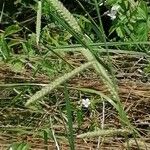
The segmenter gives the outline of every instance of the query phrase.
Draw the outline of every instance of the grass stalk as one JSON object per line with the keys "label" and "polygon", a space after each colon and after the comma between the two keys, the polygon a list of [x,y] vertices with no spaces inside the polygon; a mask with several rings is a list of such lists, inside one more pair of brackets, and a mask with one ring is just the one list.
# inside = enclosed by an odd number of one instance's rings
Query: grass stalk
{"label": "grass stalk", "polygon": [[38,47],[39,43],[40,35],[41,27],[41,23],[42,9],[42,2],[40,1],[38,1],[37,15],[36,26],[36,43]]}
{"label": "grass stalk", "polygon": [[70,72],[65,74],[65,75],[62,76],[57,79],[50,84],[43,88],[39,91],[34,94],[26,103],[25,106],[27,107],[33,103],[34,103],[41,98],[52,91],[52,90],[56,88],[61,84],[67,80],[68,80],[72,77],[84,70],[88,68],[88,67],[92,65],[93,62],[92,61],[87,63],[86,63],[77,68]]}
{"label": "grass stalk", "polygon": [[70,147],[71,150],[75,150],[74,139],[73,126],[72,111],[71,105],[68,92],[67,89],[66,85],[65,83],[64,90],[66,105],[67,114],[68,122],[67,120],[68,128],[68,132],[67,130],[68,133],[67,134]]}

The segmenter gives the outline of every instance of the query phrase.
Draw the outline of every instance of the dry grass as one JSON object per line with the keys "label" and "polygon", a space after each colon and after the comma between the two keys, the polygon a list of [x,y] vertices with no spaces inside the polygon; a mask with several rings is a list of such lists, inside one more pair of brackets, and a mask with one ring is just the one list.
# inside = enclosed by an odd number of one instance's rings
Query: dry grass
{"label": "dry grass", "polygon": [[[138,130],[141,133],[142,139],[138,139],[140,148],[143,149],[150,149],[150,116],[149,112],[150,108],[150,78],[143,73],[139,71],[139,67],[142,71],[147,63],[146,59],[135,56],[119,55],[112,56],[113,63],[115,67],[115,75],[118,79],[116,81],[119,86],[118,91],[123,104],[126,111],[132,123]],[[41,150],[39,149],[44,149],[44,143],[43,139],[33,133],[42,128],[46,124],[45,121],[49,115],[58,115],[58,105],[50,107],[47,103],[44,107],[45,111],[46,112],[33,116],[30,114],[34,113],[29,110],[24,108],[12,107],[0,108],[0,149],[5,149],[14,141],[26,141],[32,145],[32,149]],[[94,72],[89,70],[75,78],[69,81],[69,87],[84,87],[99,90],[106,94],[109,93],[104,85],[100,83],[98,77]],[[13,81],[22,82],[26,82],[30,81],[30,70],[24,73],[17,74],[11,70],[8,66],[4,67],[3,64],[0,68],[0,79],[1,83],[12,83]],[[88,130],[93,122],[100,124],[102,115],[101,106],[97,105],[95,109],[95,114],[85,114],[84,121],[79,131],[76,124],[73,125],[76,130],[76,134],[78,134]],[[101,149],[108,150],[121,150],[126,149],[125,147],[126,143],[123,137],[115,136],[117,137],[106,137],[101,139]],[[117,115],[114,109],[110,105],[106,103],[105,118],[105,128],[120,128],[121,126],[117,118]],[[76,149],[81,150],[89,149],[90,150],[95,150],[97,146],[98,139],[90,138],[92,139],[83,139],[85,140],[77,139],[75,141]],[[49,83],[49,77],[43,74],[38,73],[33,82],[38,83]],[[1,102],[8,98],[11,98],[11,90],[2,89],[1,92]],[[60,135],[64,133],[64,128],[61,123],[54,126],[55,134]],[[66,140],[61,139],[58,138],[59,145],[61,149],[66,150],[70,148]],[[80,58],[80,62],[84,61],[81,56],[76,56],[72,56],[69,61],[73,64],[77,65],[77,63]],[[15,128],[20,129],[22,128],[22,125],[25,130],[25,127],[33,127],[25,134],[20,135],[18,131],[15,131]],[[78,99],[76,92],[74,94],[72,90],[69,92],[74,103],[77,103]],[[56,149],[54,142],[50,139],[47,145],[49,149]],[[131,140],[129,141],[132,150],[137,149],[136,145],[133,141],[132,136],[129,136]],[[16,126],[11,125],[12,120],[16,117],[17,115],[18,125],[16,122]],[[27,121],[28,125],[24,124],[23,121],[28,114]],[[52,94],[61,94],[61,87],[60,91],[56,91]],[[91,96],[91,98],[95,98],[95,96]],[[12,131],[7,130],[13,128]],[[62,99],[61,95],[59,99]],[[61,101],[60,104],[61,107]]]}

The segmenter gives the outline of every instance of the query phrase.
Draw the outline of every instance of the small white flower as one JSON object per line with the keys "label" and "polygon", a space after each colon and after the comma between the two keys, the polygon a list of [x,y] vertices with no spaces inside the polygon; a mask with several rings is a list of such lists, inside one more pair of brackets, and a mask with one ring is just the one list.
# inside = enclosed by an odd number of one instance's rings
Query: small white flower
{"label": "small white flower", "polygon": [[82,106],[86,108],[88,108],[88,107],[90,104],[90,100],[87,98],[83,99],[82,100]]}
{"label": "small white flower", "polygon": [[11,148],[10,146],[9,150],[13,150],[12,146]]}
{"label": "small white flower", "polygon": [[119,10],[120,6],[118,5],[114,5],[111,9],[109,13],[106,15],[110,16],[111,20],[114,20],[116,17],[117,11]]}

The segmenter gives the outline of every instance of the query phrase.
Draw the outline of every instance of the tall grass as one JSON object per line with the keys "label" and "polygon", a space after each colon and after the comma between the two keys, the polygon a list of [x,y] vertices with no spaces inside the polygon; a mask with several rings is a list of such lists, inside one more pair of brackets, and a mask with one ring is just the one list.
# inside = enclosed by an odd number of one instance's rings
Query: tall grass
{"label": "tall grass", "polygon": [[[28,96],[24,98],[29,98],[25,104],[26,107],[33,108],[34,104],[37,105],[38,103],[43,104],[43,102],[39,102],[45,98],[43,97],[51,93],[54,89],[62,87],[64,90],[65,111],[67,118],[65,121],[63,120],[67,134],[70,149],[73,150],[75,149],[75,133],[73,127],[74,121],[72,115],[73,110],[69,90],[69,88],[72,90],[95,95],[103,99],[103,123],[101,127],[102,130],[97,130],[77,135],[77,138],[100,137],[120,135],[125,137],[127,142],[128,150],[130,147],[128,139],[128,135],[136,133],[138,134],[130,122],[122,104],[118,92],[118,87],[115,81],[115,77],[113,72],[113,68],[111,60],[109,56],[110,53],[131,54],[137,55],[148,56],[147,54],[140,52],[133,51],[129,51],[109,49],[109,46],[117,47],[122,45],[141,44],[149,44],[149,42],[128,42],[124,43],[120,42],[107,42],[102,24],[101,17],[99,13],[100,12],[97,0],[93,0],[99,21],[99,25],[95,23],[92,17],[87,12],[88,16],[95,27],[96,32],[100,42],[96,44],[84,31],[83,33],[76,19],[64,6],[59,0],[45,0],[44,2],[40,1],[37,4],[36,30],[35,39],[37,48],[41,48],[43,50],[49,50],[44,57],[38,58],[35,56],[30,60],[37,58],[37,62],[42,58],[42,64],[46,57],[51,57],[51,53],[56,56],[71,67],[70,72],[69,71],[48,84],[25,83],[3,84],[0,85],[1,88],[12,88],[17,94],[7,106],[6,108],[13,106],[23,99],[23,94]],[[41,20],[43,14],[50,17],[54,23],[60,24],[63,29],[68,31],[71,36],[75,38],[77,44],[72,44],[65,46],[50,46],[48,42],[41,38]],[[103,82],[107,87],[108,91],[110,92],[109,95],[106,95],[100,91],[92,89],[84,88],[67,87],[65,83],[72,78],[86,70],[90,71],[91,68],[94,69],[98,76]],[[122,127],[121,129],[110,129],[106,130],[104,126],[105,113],[105,103],[106,101],[112,105],[118,113],[118,117],[120,120]],[[0,53],[4,61],[6,61],[13,57],[14,57],[15,59],[16,55],[12,56],[10,46],[8,46],[6,37],[21,30],[19,27],[14,25],[7,28],[5,32],[0,35]],[[61,52],[65,53],[69,51],[74,52],[79,52],[86,58],[87,62],[82,64],[79,63],[77,68],[70,64],[68,60],[61,55]],[[39,86],[43,88],[30,97],[27,92],[31,93],[34,91],[26,91],[32,86]],[[45,129],[43,138],[44,140],[44,144],[45,150],[48,149],[48,133]],[[59,150],[60,148],[53,129],[51,129],[52,134],[52,138],[54,141],[57,149]],[[104,63],[102,57],[97,56],[97,52],[102,53],[107,55],[107,64]],[[83,114],[79,114],[80,112],[77,115],[77,121],[79,125],[79,129],[82,121]],[[24,87],[25,91],[19,92],[23,89],[17,91],[15,87]],[[36,70],[34,67],[34,76],[39,70],[39,63]],[[52,128],[52,121],[50,118],[50,128]],[[2,19],[3,10],[2,9],[0,20]],[[20,58],[26,57],[22,55],[19,55]],[[42,107],[38,108],[41,112]],[[83,9],[86,11],[79,1]],[[24,47],[27,48],[23,42]],[[61,86],[63,83],[65,86]],[[23,144],[23,146],[27,146]],[[20,147],[22,148],[22,144]],[[100,47],[103,46],[104,48]],[[56,99],[53,100],[56,101]]]}
{"label": "tall grass", "polygon": [[[59,24],[60,24],[73,35],[76,39],[83,47],[83,50],[82,48],[81,52],[89,62],[89,64],[92,60],[92,64],[91,64],[103,81],[105,83],[111,94],[111,101],[116,104],[116,108],[118,112],[120,120],[122,124],[123,125],[131,127],[130,123],[124,110],[119,97],[118,95],[116,83],[111,79],[110,75],[112,75],[107,68],[108,68],[103,62],[101,59],[102,58],[97,58],[94,52],[92,47],[89,45],[94,43],[92,41],[91,39],[89,43],[89,37],[88,37],[84,34],[82,32],[77,22],[73,16],[63,5],[60,1],[56,0],[48,0],[44,3],[47,3],[43,6],[47,7],[47,11],[43,12],[47,15],[49,15],[51,14]],[[28,106],[32,103],[33,103],[47,94],[52,90],[59,85],[64,81],[68,80],[70,78],[75,75],[75,72],[77,73],[79,71],[75,71],[75,70],[71,72],[73,73],[69,73],[65,75],[64,74],[65,78],[63,76],[52,83],[48,86],[39,91],[34,95],[27,101],[26,106]],[[100,15],[98,13],[100,23],[101,25],[101,30],[103,30],[102,26],[101,21]],[[97,7],[97,12],[99,11],[98,8],[97,3],[95,0],[96,9]],[[104,38],[105,43],[106,49],[107,47],[107,46],[105,38]],[[104,32],[104,30],[102,33],[104,37]],[[77,69],[80,70],[80,71],[83,69]]]}

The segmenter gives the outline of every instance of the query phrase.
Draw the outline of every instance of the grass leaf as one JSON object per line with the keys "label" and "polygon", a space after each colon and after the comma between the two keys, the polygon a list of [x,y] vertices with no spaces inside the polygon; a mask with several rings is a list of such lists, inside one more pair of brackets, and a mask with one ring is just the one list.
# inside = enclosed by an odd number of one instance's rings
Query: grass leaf
{"label": "grass leaf", "polygon": [[67,133],[70,146],[70,149],[73,150],[75,149],[74,142],[73,126],[72,111],[71,105],[70,101],[69,96],[66,85],[64,86],[64,90],[66,105],[67,114],[68,122],[67,120],[68,128],[68,133]]}

